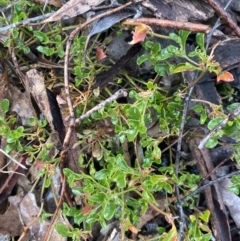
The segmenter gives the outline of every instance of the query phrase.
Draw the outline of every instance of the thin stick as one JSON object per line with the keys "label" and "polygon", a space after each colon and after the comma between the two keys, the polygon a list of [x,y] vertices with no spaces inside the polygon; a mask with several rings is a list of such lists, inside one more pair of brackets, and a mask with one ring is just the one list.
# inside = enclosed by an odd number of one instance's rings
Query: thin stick
{"label": "thin stick", "polygon": [[237,117],[240,113],[240,106],[239,106],[226,118],[217,125],[205,138],[203,138],[198,147],[200,149],[202,149],[208,140],[212,137],[228,123],[228,121],[230,121]]}
{"label": "thin stick", "polygon": [[[211,39],[214,32],[220,25],[220,19],[221,21],[220,17],[219,17],[209,33],[207,35],[206,41],[206,45],[205,49],[208,49],[210,42]],[[229,7],[233,0],[229,0],[227,4],[225,5],[224,10],[227,10],[228,6]]]}
{"label": "thin stick", "polygon": [[209,33],[211,29],[211,26],[202,24],[191,23],[189,22],[184,22],[169,20],[160,19],[152,18],[140,18],[136,19],[127,19],[122,23],[128,25],[132,25],[135,23],[141,23],[152,26],[159,26],[167,28],[182,29],[188,30],[192,32],[198,32]]}
{"label": "thin stick", "polygon": [[24,169],[27,169],[25,166],[10,156],[10,155],[0,148],[0,152],[7,156],[9,159]]}
{"label": "thin stick", "polygon": [[223,21],[227,23],[229,26],[234,32],[239,38],[240,36],[240,29],[233,19],[232,18],[223,8],[216,0],[206,0],[211,6]]}
{"label": "thin stick", "polygon": [[193,191],[182,199],[181,202],[183,203],[187,201],[193,196],[198,193],[199,193],[204,190],[208,187],[216,183],[225,179],[225,178],[229,178],[235,175],[236,175],[240,174],[240,170],[233,172],[224,176],[218,178],[209,182],[201,187],[196,189],[196,190]]}
{"label": "thin stick", "polygon": [[25,25],[28,24],[32,22],[36,22],[36,21],[44,19],[49,17],[55,12],[50,12],[52,13],[49,13],[35,17],[31,18],[29,18],[25,20],[11,24],[4,27],[0,28],[0,33],[16,27],[21,25]]}
{"label": "thin stick", "polygon": [[54,223],[58,215],[58,213],[61,207],[64,200],[64,194],[66,186],[66,178],[64,175],[64,179],[62,181],[62,188],[59,201],[52,218],[50,224],[46,233],[44,237],[43,241],[47,241],[51,234],[51,232],[53,228]]}
{"label": "thin stick", "polygon": [[[181,152],[182,140],[187,112],[189,104],[191,94],[192,94],[194,87],[195,86],[192,86],[189,91],[187,96],[184,101],[184,106],[181,124],[180,129],[180,131],[177,144],[177,150],[175,162],[175,174],[177,178],[178,176],[179,167]],[[179,224],[178,237],[180,241],[183,240],[183,237],[185,225],[185,216],[181,200],[180,196],[180,192],[178,184],[176,184],[175,187],[175,191],[177,199],[177,207],[179,215]]]}
{"label": "thin stick", "polygon": [[114,94],[107,99],[100,103],[84,114],[75,120],[75,122],[76,124],[81,122],[84,119],[88,117],[93,113],[97,111],[108,104],[109,103],[117,99],[122,97],[126,97],[127,96],[127,92],[122,89],[119,90]]}

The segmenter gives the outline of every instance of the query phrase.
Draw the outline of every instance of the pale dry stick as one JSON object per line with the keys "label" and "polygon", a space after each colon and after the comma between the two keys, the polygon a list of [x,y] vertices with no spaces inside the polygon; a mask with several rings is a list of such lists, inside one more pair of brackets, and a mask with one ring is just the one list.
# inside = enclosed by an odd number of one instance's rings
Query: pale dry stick
{"label": "pale dry stick", "polygon": [[7,174],[12,173],[20,175],[25,176],[24,174],[18,172],[10,171],[4,171],[5,167],[6,169],[7,167],[10,163],[9,161],[8,163],[1,168],[0,169],[1,174],[2,173],[6,173]]}
{"label": "pale dry stick", "polygon": [[187,22],[183,22],[170,20],[151,18],[138,18],[136,19],[126,19],[123,23],[123,24],[128,25],[136,25],[136,23],[140,23],[145,24],[151,26],[159,26],[167,28],[181,29],[188,30],[192,32],[198,32],[209,33],[211,30],[211,26],[202,24],[193,23]]}
{"label": "pale dry stick", "polygon": [[107,99],[100,103],[84,114],[75,120],[76,125],[77,124],[81,122],[83,120],[88,117],[93,113],[97,111],[108,104],[109,103],[114,102],[112,101],[119,99],[117,98],[126,97],[128,95],[126,91],[122,89],[119,90]]}
{"label": "pale dry stick", "polygon": [[54,12],[50,12],[52,13],[49,13],[35,17],[31,18],[29,18],[25,20],[11,24],[4,27],[0,28],[0,33],[8,30],[14,28],[18,27],[16,26],[24,25],[44,19],[50,17],[52,15],[53,15]]}
{"label": "pale dry stick", "polygon": [[15,2],[11,2],[13,3],[7,5],[7,6],[0,8],[0,12],[4,12],[12,7],[16,4],[20,2],[20,0],[19,0]]}
{"label": "pale dry stick", "polygon": [[240,106],[236,108],[233,112],[229,114],[227,118],[226,118],[217,125],[205,138],[203,138],[198,147],[200,149],[202,149],[208,140],[212,137],[228,123],[228,121],[231,121],[232,120],[240,114]]}
{"label": "pale dry stick", "polygon": [[10,155],[0,148],[0,152],[7,156],[9,159],[24,169],[28,169],[26,167],[16,160],[10,156]]}

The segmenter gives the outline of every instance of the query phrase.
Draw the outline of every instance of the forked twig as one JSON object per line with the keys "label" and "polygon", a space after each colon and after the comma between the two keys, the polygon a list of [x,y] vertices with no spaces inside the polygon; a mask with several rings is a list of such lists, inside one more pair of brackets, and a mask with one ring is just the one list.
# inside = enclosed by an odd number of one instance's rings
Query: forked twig
{"label": "forked twig", "polygon": [[234,32],[239,38],[240,36],[240,29],[237,24],[232,18],[223,8],[218,1],[214,0],[206,0],[209,4],[215,11],[224,22],[228,24],[228,25]]}
{"label": "forked twig", "polygon": [[240,113],[240,106],[239,106],[226,118],[217,125],[205,138],[203,138],[198,147],[200,149],[202,149],[208,140],[212,137],[220,130],[230,121],[237,117]]}
{"label": "forked twig", "polygon": [[0,148],[0,152],[7,156],[9,159],[24,169],[27,169],[25,166],[18,161],[16,160],[3,150]]}
{"label": "forked twig", "polygon": [[52,13],[49,13],[35,17],[26,19],[22,21],[11,24],[4,27],[0,28],[0,33],[8,30],[14,28],[18,27],[16,26],[24,25],[34,22],[41,20],[42,20],[51,16],[51,14],[52,16],[54,12],[50,12]]}
{"label": "forked twig", "polygon": [[122,97],[126,97],[127,96],[127,92],[125,90],[121,89],[119,90],[107,99],[100,103],[84,114],[75,120],[76,125],[77,124],[79,123],[84,119],[88,117],[93,113],[97,111],[108,104],[109,103],[117,99]]}
{"label": "forked twig", "polygon": [[189,194],[183,198],[182,197],[181,202],[182,204],[190,199],[190,198],[198,193],[199,193],[204,190],[208,187],[216,183],[225,179],[225,178],[229,178],[235,175],[239,175],[240,174],[240,170],[233,172],[226,175],[213,180],[208,182],[208,183],[193,191]]}

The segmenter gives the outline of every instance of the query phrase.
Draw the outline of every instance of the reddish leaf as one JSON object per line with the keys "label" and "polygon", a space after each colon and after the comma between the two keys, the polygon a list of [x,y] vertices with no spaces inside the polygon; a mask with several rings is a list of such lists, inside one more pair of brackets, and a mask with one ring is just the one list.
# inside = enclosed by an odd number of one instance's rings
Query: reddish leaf
{"label": "reddish leaf", "polygon": [[129,228],[130,231],[134,234],[138,234],[138,230],[135,226],[131,225]]}
{"label": "reddish leaf", "polygon": [[222,81],[226,82],[230,82],[234,81],[234,79],[233,75],[229,72],[225,71],[227,72],[224,72],[218,75],[217,78],[217,82]]}
{"label": "reddish leaf", "polygon": [[84,217],[85,216],[89,214],[92,209],[93,205],[86,205],[88,206],[84,207],[83,212]]}
{"label": "reddish leaf", "polygon": [[149,31],[150,27],[144,24],[140,24],[135,27],[135,31],[133,33],[133,38],[131,42],[128,44],[134,44],[144,41],[146,37],[147,32]]}
{"label": "reddish leaf", "polygon": [[101,61],[103,59],[107,57],[103,51],[100,47],[97,47],[96,50],[97,60]]}

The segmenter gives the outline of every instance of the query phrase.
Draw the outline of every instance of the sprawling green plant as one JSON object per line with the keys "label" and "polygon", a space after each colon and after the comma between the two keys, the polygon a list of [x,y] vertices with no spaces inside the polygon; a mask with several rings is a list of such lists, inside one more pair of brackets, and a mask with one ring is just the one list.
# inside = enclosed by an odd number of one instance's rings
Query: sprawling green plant
{"label": "sprawling green plant", "polygon": [[[84,238],[86,234],[91,232],[92,225],[97,221],[105,228],[108,221],[114,218],[120,219],[122,230],[122,240],[126,230],[134,230],[140,220],[141,214],[145,213],[149,205],[166,217],[171,225],[170,231],[160,226],[158,240],[170,240],[170,238],[177,237],[177,231],[170,210],[162,211],[156,202],[155,195],[160,192],[167,197],[173,195],[174,185],[178,184],[184,196],[195,188],[200,179],[198,175],[187,173],[185,164],[181,163],[178,178],[175,174],[174,169],[173,153],[169,149],[169,165],[163,164],[162,145],[169,145],[172,140],[176,140],[179,134],[182,117],[183,103],[182,95],[187,91],[181,87],[171,97],[167,96],[167,91],[160,90],[153,80],[149,80],[138,89],[129,88],[129,103],[121,103],[115,102],[107,105],[99,111],[94,113],[81,124],[81,130],[78,134],[78,140],[75,145],[81,145],[82,150],[79,156],[79,165],[88,168],[89,172],[77,174],[69,169],[63,169],[73,193],[86,200],[85,206],[82,210],[70,207],[64,202],[62,214],[73,218],[75,226],[84,224],[85,230],[61,224],[57,224],[56,228],[61,235],[77,240]],[[197,70],[201,73],[212,72],[219,76],[222,68],[212,58],[212,53],[208,57],[204,44],[204,34],[196,34],[197,47],[190,53],[186,53],[186,42],[190,32],[182,30],[178,33],[170,33],[169,38],[177,44],[162,48],[160,44],[152,41],[146,41],[142,44],[149,53],[139,57],[137,62],[140,66],[144,61],[149,61],[153,66],[155,71],[159,76]],[[47,124],[46,120],[29,120],[36,130],[20,126],[15,129],[10,128],[17,121],[14,116],[6,117],[0,115],[0,135],[8,140],[4,151],[9,152],[15,150],[28,153],[30,160],[38,159],[46,164],[39,175],[44,178],[44,187],[49,187],[51,183],[51,177],[47,165],[58,166],[58,159],[49,157],[48,151],[53,145],[46,142],[47,134],[45,128]],[[58,24],[49,24],[47,33],[44,29],[38,30],[31,27],[21,27],[13,29],[5,45],[14,46],[17,54],[29,54],[32,44],[37,45],[36,49],[47,58],[63,58],[65,45],[67,37],[65,30],[75,28],[75,26],[63,28]],[[95,68],[96,62],[94,58],[87,58],[92,65],[85,66],[83,58],[86,36],[74,37],[70,53],[74,64],[73,72],[76,88],[81,85],[91,85],[97,72],[105,68],[100,64]],[[190,215],[186,240],[211,240],[211,233],[207,225],[209,217],[209,211]],[[21,1],[14,5],[13,17],[10,21],[3,17],[0,20],[3,24],[20,21],[27,18],[33,13],[40,11],[39,5],[29,1]],[[213,106],[213,115],[209,116],[204,106],[199,104],[192,108],[200,117],[200,124],[208,124],[209,129],[213,129],[225,116],[220,106]],[[206,145],[213,148],[217,143],[217,138],[223,135],[234,135],[238,140],[239,126],[239,118],[230,121],[226,127],[215,135]],[[100,98],[99,93],[95,90],[92,98],[86,99],[84,105],[75,107],[75,112],[78,117],[85,109],[89,109],[97,104]],[[95,123],[107,121],[112,124],[113,130],[104,133],[104,128],[96,128]],[[134,154],[127,160],[124,146],[127,142],[134,150]],[[0,106],[5,115],[9,109],[9,100],[2,100]],[[233,188],[235,192],[239,192],[239,178],[235,176]],[[77,188],[72,184],[77,180],[83,180],[83,186]],[[183,205],[190,208],[194,207],[194,198]],[[151,123],[156,123],[157,127],[153,133],[149,131]],[[23,145],[23,141],[36,141],[37,145]],[[175,64],[172,60],[175,56],[181,59],[181,64]],[[235,155],[240,156],[240,148],[235,146]],[[235,108],[238,103],[229,106],[229,111]],[[50,215],[43,213],[43,218]],[[9,1],[1,1],[5,4]],[[169,199],[169,203],[175,202]]]}

